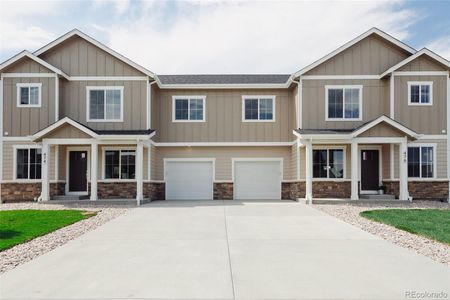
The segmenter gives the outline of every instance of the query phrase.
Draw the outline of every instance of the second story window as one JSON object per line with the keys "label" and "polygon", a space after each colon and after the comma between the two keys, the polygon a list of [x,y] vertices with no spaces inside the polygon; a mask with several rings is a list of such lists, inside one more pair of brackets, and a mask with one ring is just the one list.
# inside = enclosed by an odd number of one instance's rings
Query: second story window
{"label": "second story window", "polygon": [[41,105],[41,90],[42,84],[40,83],[18,83],[17,86],[17,106],[20,107],[40,107]]}
{"label": "second story window", "polygon": [[408,82],[408,104],[411,105],[432,105],[432,89],[433,83],[431,82]]}
{"label": "second story window", "polygon": [[347,120],[351,121],[358,120],[362,120],[362,86],[326,86],[326,121],[334,121]]}
{"label": "second story window", "polygon": [[205,96],[173,96],[173,122],[205,122]]}
{"label": "second story window", "polygon": [[243,105],[242,118],[243,122],[271,122],[275,121],[275,96],[243,96]]}
{"label": "second story window", "polygon": [[102,87],[92,86],[87,88],[87,122],[123,122],[123,87],[114,86],[110,87]]}

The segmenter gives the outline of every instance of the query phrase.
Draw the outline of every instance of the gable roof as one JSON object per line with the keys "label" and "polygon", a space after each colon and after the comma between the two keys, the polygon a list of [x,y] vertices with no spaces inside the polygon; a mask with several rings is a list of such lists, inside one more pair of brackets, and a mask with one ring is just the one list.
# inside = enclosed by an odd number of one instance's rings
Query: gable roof
{"label": "gable roof", "polygon": [[422,49],[414,54],[395,65],[390,68],[383,73],[380,77],[382,78],[398,69],[412,61],[423,55],[426,55],[450,69],[450,62],[445,59],[437,54],[426,48],[422,48]]}
{"label": "gable roof", "polygon": [[361,134],[367,131],[381,123],[385,123],[402,132],[406,135],[412,138],[416,139],[420,137],[420,134],[398,122],[388,117],[388,116],[383,115],[373,120],[368,122],[367,122],[353,129],[300,129],[294,130],[294,134],[303,138],[309,138],[313,136],[318,136],[316,137],[325,136],[329,138],[335,137],[339,139],[346,138],[355,138]]}
{"label": "gable roof", "polygon": [[27,57],[39,64],[45,67],[53,72],[66,78],[70,77],[69,76],[59,69],[43,60],[26,50],[25,50],[7,60],[0,65],[0,71],[11,65],[16,62],[25,57]]}
{"label": "gable roof", "polygon": [[161,85],[237,85],[270,84],[287,84],[291,74],[210,74],[212,75],[204,74],[199,75],[157,75],[158,79]]}
{"label": "gable roof", "polygon": [[143,73],[153,78],[155,77],[155,74],[145,68],[113,50],[105,45],[84,33],[77,29],[74,29],[60,37],[41,48],[34,52],[34,55],[38,56],[46,52],[56,46],[60,44],[73,36],[77,36],[91,43],[113,56]]}
{"label": "gable roof", "polygon": [[379,29],[374,27],[360,35],[323,57],[311,64],[296,72],[293,76],[297,77],[309,71],[323,63],[333,57],[354,45],[360,41],[373,34],[375,34],[392,43],[410,53],[413,54],[417,52],[415,49]]}
{"label": "gable roof", "polygon": [[65,117],[37,132],[31,136],[31,140],[34,141],[38,140],[52,132],[66,125],[70,125],[95,139],[101,139],[116,138],[116,140],[118,136],[125,138],[146,138],[148,139],[155,135],[155,131],[150,129],[144,130],[95,130],[90,128],[85,125],[74,120],[68,117]]}

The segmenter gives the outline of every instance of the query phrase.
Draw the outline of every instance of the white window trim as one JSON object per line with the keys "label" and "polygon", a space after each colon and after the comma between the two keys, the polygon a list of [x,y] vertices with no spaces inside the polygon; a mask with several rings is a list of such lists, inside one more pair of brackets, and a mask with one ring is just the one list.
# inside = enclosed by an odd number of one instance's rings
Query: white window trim
{"label": "white window trim", "polygon": [[[329,167],[327,170],[327,177],[325,178],[320,177],[320,178],[313,177],[313,170],[311,172],[312,181],[348,181],[347,177],[346,162],[346,146],[314,146],[313,145],[312,150],[327,150],[327,168],[329,165],[329,150],[343,150],[343,178],[330,178],[329,175]],[[312,159],[311,166],[313,169],[314,162],[314,157],[312,154]]]}
{"label": "white window trim", "polygon": [[[433,104],[433,82],[431,81],[409,81],[407,82],[408,88],[408,105],[411,106],[432,106]],[[421,101],[421,86],[426,85],[428,85],[430,88],[430,102],[428,103],[424,103],[420,102],[416,103],[411,102],[411,86],[414,85],[419,85],[419,101]]]}
{"label": "white window trim", "polygon": [[[172,122],[177,123],[181,123],[190,122],[195,123],[202,122],[206,122],[206,96],[204,95],[189,95],[185,96],[181,95],[174,95],[176,96],[172,96]],[[203,118],[200,120],[191,120],[190,117],[190,101],[195,99],[201,99],[203,104]],[[185,119],[179,119],[181,120],[176,119],[176,114],[175,112],[176,108],[175,104],[176,100],[188,100],[188,119],[184,120]]]}
{"label": "white window trim", "polygon": [[[242,98],[242,122],[276,122],[276,96],[274,95],[243,95]],[[245,101],[251,99],[258,99],[258,119],[246,119],[245,116]],[[271,99],[272,101],[272,114],[273,118],[271,119],[260,119],[260,100],[262,99]]]}
{"label": "white window trim", "polygon": [[[102,147],[102,182],[118,182],[116,181],[125,182],[136,182],[136,178],[134,179],[124,179],[120,178],[121,174],[119,171],[119,178],[106,178],[105,176],[106,162],[105,157],[106,159],[106,151],[119,151],[119,169],[121,169],[121,151],[124,150],[134,150],[135,152],[135,157],[137,153],[137,148],[136,146],[132,146],[128,147],[123,146],[121,147]],[[136,157],[135,158],[135,165],[137,164]]]}
{"label": "white window trim", "polygon": [[[361,85],[326,85],[325,88],[325,120],[328,121],[362,121],[363,117],[363,86]],[[329,118],[328,115],[328,101],[329,103],[328,94],[328,90],[330,89],[343,89],[343,117],[341,118]],[[345,89],[359,89],[359,117],[357,118],[345,118]]]}
{"label": "white window trim", "polygon": [[[427,180],[436,179],[437,177],[437,144],[435,143],[408,143],[407,146],[407,150],[408,152],[408,148],[413,147],[420,148],[419,153],[419,177],[410,177],[407,173],[408,179],[414,179]],[[433,149],[433,177],[422,177],[422,147],[432,147]],[[409,159],[407,157],[407,164],[409,163]]]}
{"label": "white window trim", "polygon": [[[17,88],[17,107],[30,108],[40,108],[41,106],[42,100],[41,102],[42,96],[42,83],[18,83],[16,84]],[[27,87],[29,88],[34,87],[38,87],[38,104],[21,104],[21,98],[20,89],[23,87]],[[29,98],[30,96],[30,88],[29,90]]]}
{"label": "white window trim", "polygon": [[[19,182],[41,182],[42,180],[42,173],[41,175],[41,179],[30,179],[29,176],[30,168],[28,168],[28,178],[17,178],[17,150],[26,149],[42,149],[42,146],[38,145],[13,145],[13,179]],[[30,151],[28,155],[29,157],[30,155]],[[42,162],[41,160],[41,164],[42,166]]]}
{"label": "white window trim", "polygon": [[[124,86],[87,86],[86,89],[86,118],[87,122],[123,122],[124,106]],[[120,118],[118,119],[91,119],[90,116],[90,91],[93,90],[120,90]],[[104,105],[105,112],[104,116],[106,117],[106,105]],[[106,101],[106,91],[105,93],[105,103]]]}

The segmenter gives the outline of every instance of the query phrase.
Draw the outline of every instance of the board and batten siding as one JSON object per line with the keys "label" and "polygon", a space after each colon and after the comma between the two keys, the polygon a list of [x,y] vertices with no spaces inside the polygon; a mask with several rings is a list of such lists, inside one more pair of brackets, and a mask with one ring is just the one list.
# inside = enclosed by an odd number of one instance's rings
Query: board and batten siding
{"label": "board and batten siding", "polygon": [[[55,78],[48,77],[42,78],[28,78],[24,77],[20,78],[5,77],[3,80],[3,132],[4,136],[25,136],[33,134],[42,129],[55,122]],[[17,83],[41,83],[41,107],[17,107]]]}
{"label": "board and batten siding", "polygon": [[152,173],[152,180],[164,180],[164,158],[215,158],[215,180],[223,180],[232,181],[232,158],[283,158],[283,180],[290,180],[297,179],[292,176],[291,157],[291,146],[279,147],[272,146],[274,147],[157,147],[156,150],[155,172]]}
{"label": "board and batten siding", "polygon": [[[303,80],[302,115],[302,124],[304,129],[353,129],[368,121],[375,119],[383,114],[388,115],[389,109],[389,89],[387,80]],[[362,121],[326,121],[326,115],[327,111],[326,104],[326,91],[325,87],[329,85],[362,85]]]}
{"label": "board and batten siding", "polygon": [[[417,132],[423,134],[442,134],[443,130],[447,130],[447,89],[447,80],[446,76],[395,76],[395,92],[394,96],[395,108],[394,106],[395,119],[404,125]],[[408,81],[433,81],[433,86],[432,88],[433,92],[432,105],[408,105]]]}
{"label": "board and batten siding", "polygon": [[[154,140],[158,142],[284,142],[293,141],[295,138],[292,132],[296,125],[295,116],[295,106],[291,90],[287,89],[267,90],[238,90],[234,89],[228,90],[168,90],[162,89],[152,95],[152,128],[158,130]],[[242,95],[275,95],[275,122],[242,122]],[[187,95],[205,96],[205,122],[172,122],[172,97],[178,95],[189,96]]]}
{"label": "board and batten siding", "polygon": [[87,41],[77,36],[74,36],[55,47],[40,55],[40,58],[61,70],[70,76],[147,76],[108,53]]}
{"label": "board and batten siding", "polygon": [[24,57],[22,58],[6,68],[6,69],[2,70],[2,73],[55,73],[44,66],[31,59],[28,57]]}
{"label": "board and batten siding", "polygon": [[396,71],[445,71],[448,69],[444,66],[443,66],[430,58],[424,55],[422,55],[413,60],[400,68]]}
{"label": "board and batten siding", "polygon": [[321,64],[315,68],[307,72],[305,75],[377,75],[382,73],[394,65],[407,58],[410,54],[397,46],[392,44],[373,34],[364,39]]}
{"label": "board and batten siding", "polygon": [[[68,117],[89,127],[95,130],[138,130],[146,129],[146,81],[64,81],[60,86],[60,118]],[[123,122],[87,122],[87,86],[113,86],[124,87],[123,110]]]}

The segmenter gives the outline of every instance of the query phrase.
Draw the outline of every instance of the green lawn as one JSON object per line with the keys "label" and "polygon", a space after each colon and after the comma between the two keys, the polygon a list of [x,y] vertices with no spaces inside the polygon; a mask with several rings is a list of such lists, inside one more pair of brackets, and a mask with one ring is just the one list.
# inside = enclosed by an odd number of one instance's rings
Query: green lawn
{"label": "green lawn", "polygon": [[10,210],[8,211],[0,211],[0,251],[10,248],[15,245],[19,244],[49,233],[63,227],[95,215],[95,213],[77,210]]}
{"label": "green lawn", "polygon": [[436,209],[388,209],[384,210],[373,210],[360,212],[360,215],[371,220],[387,224],[408,232],[423,236],[448,244],[450,244],[450,210]]}

